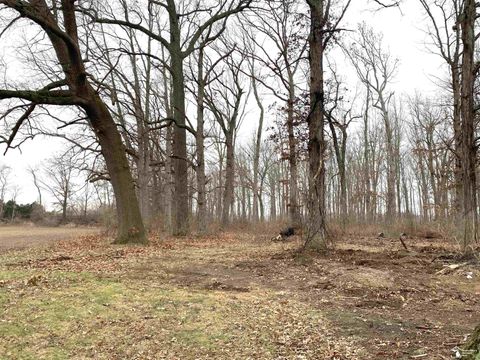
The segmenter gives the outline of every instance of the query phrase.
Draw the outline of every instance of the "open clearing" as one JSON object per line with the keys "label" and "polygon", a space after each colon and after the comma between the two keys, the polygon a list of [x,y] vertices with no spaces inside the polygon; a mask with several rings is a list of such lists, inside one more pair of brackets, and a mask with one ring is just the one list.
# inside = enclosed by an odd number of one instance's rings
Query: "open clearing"
{"label": "open clearing", "polygon": [[96,228],[82,227],[42,227],[8,226],[0,226],[0,252],[10,249],[16,249],[42,245],[55,242],[55,241],[73,239],[83,235],[98,233],[100,229]]}
{"label": "open clearing", "polygon": [[271,243],[267,237],[226,233],[215,237],[183,239],[155,238],[149,247],[119,247],[108,244],[111,240],[92,235],[56,243],[54,247],[8,251],[0,256],[0,359],[338,359],[450,359],[454,353],[452,349],[464,342],[466,336],[480,320],[480,267],[475,263],[455,259],[450,245],[439,239],[409,239],[413,251],[403,252],[398,241],[361,237],[339,241],[336,250],[325,254],[297,254],[298,240],[287,243]]}

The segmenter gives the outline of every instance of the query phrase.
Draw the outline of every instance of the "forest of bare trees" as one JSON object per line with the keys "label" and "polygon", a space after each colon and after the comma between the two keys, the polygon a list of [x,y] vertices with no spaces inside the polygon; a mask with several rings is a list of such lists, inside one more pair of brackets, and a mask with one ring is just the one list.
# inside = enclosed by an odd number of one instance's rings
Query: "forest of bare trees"
{"label": "forest of bare trees", "polygon": [[[476,55],[475,4],[456,0],[440,2],[419,0],[426,17],[425,31],[428,51],[440,55],[446,66],[438,75],[438,96],[433,97],[398,93],[393,90],[400,63],[377,31],[361,22],[356,29],[344,28],[342,22],[350,3],[332,3],[323,0],[302,2],[287,0],[259,2],[248,0],[228,1],[206,4],[191,1],[137,2],[121,0],[106,4],[78,1],[3,1],[3,39],[10,38],[27,18],[32,25],[21,43],[22,51],[8,55],[8,66],[22,68],[29,78],[5,73],[2,99],[4,128],[3,143],[9,148],[19,148],[26,139],[41,135],[62,137],[71,151],[81,153],[82,165],[74,171],[82,171],[89,182],[108,181],[114,190],[117,213],[118,242],[146,242],[145,225],[160,221],[166,230],[178,235],[206,231],[212,220],[224,228],[233,222],[253,222],[284,219],[294,226],[304,225],[308,228],[306,240],[327,241],[328,221],[392,223],[405,217],[421,222],[459,218],[463,224],[457,233],[466,252],[474,248],[477,239],[476,132],[476,81],[478,70]],[[56,181],[46,186],[66,211],[64,178],[63,164],[58,162],[49,167],[50,177]],[[392,11],[383,8],[402,6],[396,3],[376,3],[377,11]],[[243,127],[251,130],[250,138],[238,140]],[[347,79],[340,69],[348,64],[354,69]],[[35,186],[44,181],[31,170]]]}
{"label": "forest of bare trees", "polygon": [[[234,221],[259,221],[285,219],[293,225],[306,224],[311,236],[325,241],[328,220],[393,222],[404,217],[430,222],[455,217],[462,218],[464,251],[473,247],[477,239],[475,87],[478,69],[475,57],[475,4],[454,0],[440,3],[420,0],[427,22],[428,50],[443,57],[447,70],[437,75],[440,84],[436,98],[396,93],[392,90],[400,62],[382,40],[382,36],[363,22],[355,29],[344,29],[341,24],[350,2],[331,4],[327,1],[225,1],[209,5],[196,2],[131,2],[123,0],[108,4],[71,1],[4,1],[2,37],[7,38],[28,18],[33,24],[14,59],[22,62],[30,78],[15,78],[7,71],[2,92],[5,129],[3,139],[8,148],[20,147],[24,140],[41,134],[65,138],[71,148],[84,153],[82,170],[91,182],[109,180],[115,193],[119,242],[146,242],[144,225],[160,218],[166,230],[181,236],[192,231],[205,232],[212,219],[224,227]],[[354,68],[356,87],[339,71],[339,56]],[[246,141],[237,141],[241,128],[247,126],[254,134]],[[49,169],[64,177],[59,163]],[[399,4],[378,4],[378,10]]]}
{"label": "forest of bare trees", "polygon": [[[1,81],[0,90],[1,144],[5,153],[19,150],[30,139],[44,145],[52,138],[62,139],[63,148],[41,164],[27,168],[25,173],[38,196],[30,207],[21,207],[17,200],[20,190],[8,165],[0,166],[0,220],[12,221],[22,213],[43,215],[48,197],[62,225],[72,217],[87,219],[92,212],[107,219],[116,232],[115,244],[147,244],[152,228],[179,237],[195,234],[203,235],[239,226],[269,223],[301,230],[303,249],[331,249],[339,232],[353,225],[381,224],[384,229],[415,224],[433,224],[454,239],[462,256],[478,254],[479,169],[478,163],[480,66],[478,4],[473,0],[417,0],[425,20],[417,29],[425,35],[424,50],[439,57],[443,65],[430,74],[437,89],[434,95],[419,91],[399,92],[396,87],[403,56],[385,41],[383,33],[366,22],[345,22],[352,0],[225,0],[207,1],[185,0],[118,0],[104,1],[70,0],[0,0]],[[402,11],[402,2],[371,1],[365,1],[365,11]]]}

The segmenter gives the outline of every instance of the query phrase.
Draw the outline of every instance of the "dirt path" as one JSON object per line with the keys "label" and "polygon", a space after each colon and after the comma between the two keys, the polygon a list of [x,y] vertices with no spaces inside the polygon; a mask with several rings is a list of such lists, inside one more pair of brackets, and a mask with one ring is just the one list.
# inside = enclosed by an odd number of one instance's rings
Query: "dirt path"
{"label": "dirt path", "polygon": [[335,338],[348,349],[338,350],[338,359],[407,359],[411,358],[440,359],[450,358],[469,333],[480,321],[480,267],[478,263],[470,263],[454,258],[451,244],[443,244],[440,240],[410,239],[411,251],[405,252],[395,240],[381,242],[373,238],[363,238],[341,243],[336,250],[323,255],[313,254],[298,254],[295,250],[300,243],[277,245],[261,243],[214,249],[210,252],[191,250],[182,254],[184,260],[165,257],[159,260],[176,285],[196,289],[207,289],[231,292],[248,292],[257,289],[266,289],[280,292],[285,299],[302,301],[310,311],[319,312],[330,325]]}
{"label": "dirt path", "polygon": [[[224,234],[215,238],[192,239],[155,239],[149,247],[118,247],[110,245],[107,240],[89,236],[77,241],[59,242],[54,248],[35,252],[15,252],[0,259],[0,302],[6,311],[0,318],[0,338],[4,335],[14,357],[23,358],[25,351],[48,358],[143,359],[363,359],[450,359],[480,319],[480,265],[460,260],[451,254],[452,246],[440,240],[409,239],[410,252],[404,252],[396,241],[356,238],[338,243],[337,250],[322,254],[297,254],[298,242],[273,243],[249,234]],[[69,333],[68,342],[64,336],[65,331]]]}
{"label": "dirt path", "polygon": [[98,233],[100,229],[94,228],[80,227],[76,228],[62,227],[47,227],[13,226],[0,226],[0,252],[7,250],[26,248],[36,246],[49,244],[58,241],[78,238],[79,236]]}

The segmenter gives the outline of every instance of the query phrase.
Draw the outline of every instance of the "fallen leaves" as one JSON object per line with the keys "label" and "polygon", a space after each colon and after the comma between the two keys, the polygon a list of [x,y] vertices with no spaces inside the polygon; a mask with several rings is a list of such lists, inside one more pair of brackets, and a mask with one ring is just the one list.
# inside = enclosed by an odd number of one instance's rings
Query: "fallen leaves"
{"label": "fallen leaves", "polygon": [[49,249],[33,249],[0,256],[0,309],[4,310],[0,318],[0,356],[9,342],[11,358],[26,357],[29,351],[44,358],[149,359],[350,359],[441,358],[449,355],[452,348],[460,343],[466,330],[480,309],[476,294],[477,288],[470,285],[479,272],[475,265],[453,267],[447,263],[445,273],[438,274],[439,245],[416,249],[413,240],[411,253],[404,254],[392,249],[378,249],[378,243],[365,238],[342,244],[337,250],[323,254],[297,254],[295,242],[283,244],[254,240],[247,234],[228,233],[221,236],[188,238],[179,240],[159,235],[153,237],[150,246],[113,246],[110,239],[91,234],[76,240],[64,241]]}

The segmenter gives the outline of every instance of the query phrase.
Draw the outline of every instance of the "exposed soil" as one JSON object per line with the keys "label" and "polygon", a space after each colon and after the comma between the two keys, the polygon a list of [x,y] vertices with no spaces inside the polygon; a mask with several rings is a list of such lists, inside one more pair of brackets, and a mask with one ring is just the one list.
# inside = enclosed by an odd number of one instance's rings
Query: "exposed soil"
{"label": "exposed soil", "polygon": [[[407,239],[410,252],[404,251],[399,241],[369,237],[348,238],[337,242],[336,249],[325,253],[299,253],[300,240],[295,238],[287,243],[275,243],[249,235],[226,234],[213,238],[189,239],[155,239],[150,247],[114,247],[94,237],[72,242],[61,242],[54,248],[25,256],[17,256],[15,261],[0,262],[9,271],[27,270],[41,272],[43,277],[50,272],[91,272],[102,278],[114,278],[122,284],[135,284],[140,288],[164,288],[184,291],[188,294],[213,294],[220,299],[234,302],[250,301],[261,309],[273,308],[286,313],[272,327],[262,327],[264,333],[283,331],[282,339],[266,341],[270,350],[258,349],[258,357],[250,355],[243,342],[211,345],[206,353],[184,347],[178,358],[219,359],[240,358],[263,359],[451,359],[480,320],[480,266],[475,259],[464,260],[456,256],[453,245],[441,239]],[[254,319],[245,320],[250,314],[238,311],[229,320],[245,327],[245,331],[257,331]],[[317,328],[309,323],[310,313],[320,317],[325,327]],[[289,312],[293,306],[302,310],[295,317]],[[147,346],[146,355],[155,348]],[[288,338],[290,330],[295,341]],[[122,353],[111,359],[122,358]]]}

